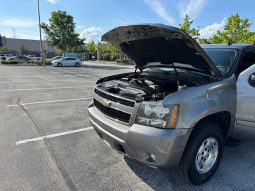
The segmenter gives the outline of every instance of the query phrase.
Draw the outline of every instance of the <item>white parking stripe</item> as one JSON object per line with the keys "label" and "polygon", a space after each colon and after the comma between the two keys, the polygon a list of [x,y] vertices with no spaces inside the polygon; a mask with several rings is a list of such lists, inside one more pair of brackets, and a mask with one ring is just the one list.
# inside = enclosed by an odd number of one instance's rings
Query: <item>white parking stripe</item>
{"label": "white parking stripe", "polygon": [[[92,97],[89,97],[85,98],[80,98],[74,99],[58,100],[42,101],[38,102],[24,103],[19,104],[23,106],[28,105],[43,104],[48,103],[63,102],[75,101],[84,100],[92,99]],[[6,107],[17,107],[20,105],[18,104],[15,104],[11,105],[6,105]]]}
{"label": "white parking stripe", "polygon": [[[0,82],[1,83],[37,83],[42,81],[9,81],[7,82]],[[77,80],[43,80],[43,82],[77,82]]]}
{"label": "white parking stripe", "polygon": [[75,75],[32,75],[28,76],[18,75],[17,76],[13,75],[14,76],[0,76],[2,78],[21,78],[25,77],[23,78],[36,77],[53,77],[51,76],[57,77],[57,76],[61,77],[65,76],[72,77]]}
{"label": "white parking stripe", "polygon": [[43,136],[30,139],[23,140],[16,142],[16,146],[17,145],[33,142],[40,141],[40,140],[52,138],[61,136],[65,135],[72,134],[84,131],[91,130],[94,128],[90,126],[91,127],[82,128],[74,130],[64,132],[53,134]]}
{"label": "white parking stripe", "polygon": [[75,86],[71,87],[59,87],[45,88],[35,88],[21,89],[16,89],[4,90],[2,90],[6,92],[17,91],[24,91],[39,90],[47,90],[62,89],[78,89],[83,88],[94,87],[96,86]]}
{"label": "white parking stripe", "polygon": [[[53,67],[50,67],[50,68],[54,68],[53,69],[62,71],[77,75],[78,76],[83,76],[94,79],[98,79],[98,78],[91,76],[87,75],[74,72],[62,69]],[[49,67],[50,66],[45,66],[48,67],[49,69]]]}

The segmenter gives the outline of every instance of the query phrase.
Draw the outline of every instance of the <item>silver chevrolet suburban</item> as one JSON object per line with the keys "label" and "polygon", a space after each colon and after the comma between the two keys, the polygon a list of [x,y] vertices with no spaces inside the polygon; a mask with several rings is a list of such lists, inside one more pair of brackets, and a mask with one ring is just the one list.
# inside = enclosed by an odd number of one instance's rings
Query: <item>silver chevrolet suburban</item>
{"label": "silver chevrolet suburban", "polygon": [[179,172],[187,181],[197,185],[209,180],[216,170],[221,160],[225,143],[230,139],[235,140],[255,140],[255,46],[247,44],[237,45],[208,45],[200,47],[188,34],[178,28],[157,24],[142,24],[138,25],[123,26],[116,28],[103,35],[102,40],[112,43],[133,60],[135,64],[134,72],[110,76],[98,80],[94,93],[94,99],[89,103],[88,110],[91,124],[102,139],[113,148],[131,158],[153,167],[178,167]]}

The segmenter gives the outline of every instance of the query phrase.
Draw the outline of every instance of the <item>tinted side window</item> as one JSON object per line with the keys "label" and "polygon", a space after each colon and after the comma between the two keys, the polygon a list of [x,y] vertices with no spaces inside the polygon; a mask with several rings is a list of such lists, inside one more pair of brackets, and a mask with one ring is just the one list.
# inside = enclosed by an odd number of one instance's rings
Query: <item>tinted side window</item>
{"label": "tinted side window", "polygon": [[241,64],[240,62],[237,69],[237,73],[238,75],[245,70],[254,64],[255,64],[255,50],[253,51],[246,52],[242,59]]}

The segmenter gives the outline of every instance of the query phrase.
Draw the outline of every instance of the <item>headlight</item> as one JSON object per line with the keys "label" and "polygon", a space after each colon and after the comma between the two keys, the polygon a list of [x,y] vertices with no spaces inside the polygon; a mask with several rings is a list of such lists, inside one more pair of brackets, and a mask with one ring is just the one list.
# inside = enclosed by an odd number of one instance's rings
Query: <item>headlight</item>
{"label": "headlight", "polygon": [[145,103],[142,103],[139,109],[136,120],[135,122],[138,124],[144,125],[161,128],[175,128],[177,120],[178,120],[179,109],[179,105],[176,105],[178,104],[172,106],[170,105],[165,105],[157,104],[149,102],[148,103],[144,102]]}
{"label": "headlight", "polygon": [[150,116],[153,111],[151,106],[147,104],[144,106],[144,113],[146,116]]}

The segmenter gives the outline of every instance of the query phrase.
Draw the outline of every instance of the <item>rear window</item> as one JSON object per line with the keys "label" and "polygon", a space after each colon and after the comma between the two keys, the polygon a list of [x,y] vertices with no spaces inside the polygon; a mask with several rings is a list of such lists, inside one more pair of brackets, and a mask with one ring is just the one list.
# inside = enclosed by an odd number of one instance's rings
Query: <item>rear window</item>
{"label": "rear window", "polygon": [[225,48],[204,48],[204,50],[212,61],[216,66],[223,76],[226,76],[232,67],[238,52],[239,51],[235,49]]}

